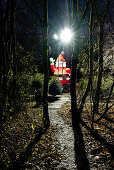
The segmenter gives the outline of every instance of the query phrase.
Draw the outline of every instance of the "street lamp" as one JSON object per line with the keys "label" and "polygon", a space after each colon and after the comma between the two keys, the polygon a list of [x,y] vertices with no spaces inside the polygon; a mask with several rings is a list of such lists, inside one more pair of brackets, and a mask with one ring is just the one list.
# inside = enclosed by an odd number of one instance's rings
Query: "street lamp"
{"label": "street lamp", "polygon": [[[56,35],[58,34],[54,34],[54,39],[58,40],[62,40],[61,41],[63,44],[63,46],[65,42],[65,44],[70,42],[72,38],[72,34],[70,29],[67,28],[65,29],[61,32],[60,36]],[[62,76],[63,74],[63,65],[62,66]],[[58,61],[58,68],[59,66],[59,59]],[[59,73],[59,68],[58,70],[58,75]],[[61,63],[63,64],[63,62]]]}
{"label": "street lamp", "polygon": [[72,38],[72,34],[70,29],[67,28],[63,30],[60,34],[60,36],[59,36],[56,34],[53,35],[54,39],[59,40],[59,39],[64,43],[69,43],[70,42]]}
{"label": "street lamp", "polygon": [[60,37],[60,38],[63,43],[67,43],[71,41],[72,37],[72,33],[71,33],[70,29],[67,28],[61,32]]}
{"label": "street lamp", "polygon": [[54,39],[58,40],[58,38],[59,38],[57,34],[54,34],[53,38],[54,36]]}

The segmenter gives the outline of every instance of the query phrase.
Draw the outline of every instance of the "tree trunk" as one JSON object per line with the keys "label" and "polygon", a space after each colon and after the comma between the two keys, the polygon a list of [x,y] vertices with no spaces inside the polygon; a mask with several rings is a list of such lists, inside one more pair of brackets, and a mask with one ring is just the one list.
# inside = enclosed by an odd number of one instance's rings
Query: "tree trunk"
{"label": "tree trunk", "polygon": [[44,68],[44,78],[43,93],[43,112],[44,124],[46,128],[48,128],[50,124],[50,122],[48,112],[48,0],[43,0],[44,15],[43,20],[43,34],[44,38],[43,41],[44,39],[43,44],[43,60],[44,66],[43,64]]}
{"label": "tree trunk", "polygon": [[12,0],[11,7],[11,36],[12,42],[11,43],[12,49],[13,63],[13,70],[12,68],[13,72],[13,77],[12,92],[11,96],[12,102],[12,106],[15,107],[15,103],[16,89],[16,75],[17,77],[16,68],[16,61],[15,46],[16,41],[15,34],[15,14],[16,0]]}
{"label": "tree trunk", "polygon": [[104,29],[103,31],[104,25],[104,21],[100,21],[100,25],[99,36],[99,68],[98,73],[97,88],[95,94],[95,96],[93,108],[93,113],[92,124],[94,121],[95,112],[96,114],[98,111],[100,98],[101,88],[102,79],[103,67],[103,39]]}
{"label": "tree trunk", "polygon": [[79,120],[79,116],[77,112],[76,114],[77,107],[77,103],[76,90],[76,77],[77,65],[78,55],[79,49],[78,49],[79,47],[77,41],[78,43],[78,36],[77,32],[79,31],[78,28],[78,16],[77,12],[78,13],[77,11],[78,1],[73,1],[73,19],[74,25],[73,25],[74,27],[73,28],[76,35],[77,33],[76,39],[73,45],[72,63],[71,66],[71,84],[70,88],[71,98],[71,106],[73,126],[76,123],[74,122]]}
{"label": "tree trunk", "polygon": [[5,109],[6,104],[7,88],[7,71],[6,67],[7,69],[6,62],[7,58],[6,53],[7,48],[6,45],[6,23],[4,21],[2,6],[1,0],[0,2],[0,96],[1,108],[1,112],[2,114],[4,107]]}
{"label": "tree trunk", "polygon": [[94,17],[93,9],[94,11],[93,6],[91,2],[90,18],[90,22],[89,33],[89,68],[90,72],[89,70],[90,74],[90,79],[91,93],[92,91],[92,84],[93,70],[93,15]]}
{"label": "tree trunk", "polygon": [[[89,170],[90,168],[88,159],[86,154],[84,140],[83,141],[83,136],[80,125],[80,120],[81,110],[84,107],[78,108],[77,105],[76,86],[77,78],[77,73],[76,75],[77,70],[77,66],[79,51],[79,29],[78,12],[78,1],[73,1],[73,20],[74,24],[73,31],[74,31],[76,35],[74,44],[73,49],[72,63],[71,72],[71,90],[70,88],[71,96],[71,105],[72,119],[72,123],[74,135],[74,141],[75,159],[77,167],[79,170],[84,169]],[[82,102],[84,102],[86,97],[87,97],[89,87],[90,83],[87,84],[89,84],[85,94]]]}

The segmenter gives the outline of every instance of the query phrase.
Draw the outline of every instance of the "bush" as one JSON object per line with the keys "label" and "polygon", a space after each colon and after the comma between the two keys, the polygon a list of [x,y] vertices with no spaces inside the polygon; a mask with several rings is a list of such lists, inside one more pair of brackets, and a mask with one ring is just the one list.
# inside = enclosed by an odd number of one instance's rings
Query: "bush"
{"label": "bush", "polygon": [[28,99],[29,95],[29,83],[28,81],[30,76],[29,73],[23,71],[21,74],[18,74],[16,84],[16,89],[15,104],[16,110],[20,111],[21,110],[26,109]]}
{"label": "bush", "polygon": [[61,83],[60,85],[60,81],[54,76],[52,76],[51,80],[49,82],[49,94],[54,95],[52,96],[60,95],[63,89]]}
{"label": "bush", "polygon": [[30,87],[30,92],[29,90],[30,95],[35,95],[35,97],[36,103],[41,102],[43,98],[43,84],[44,78],[43,74],[39,73],[38,72],[35,76],[31,76],[29,81]]}
{"label": "bush", "polygon": [[104,77],[102,81],[101,92],[102,98],[108,98],[112,84],[113,84],[113,78],[110,76],[106,78]]}

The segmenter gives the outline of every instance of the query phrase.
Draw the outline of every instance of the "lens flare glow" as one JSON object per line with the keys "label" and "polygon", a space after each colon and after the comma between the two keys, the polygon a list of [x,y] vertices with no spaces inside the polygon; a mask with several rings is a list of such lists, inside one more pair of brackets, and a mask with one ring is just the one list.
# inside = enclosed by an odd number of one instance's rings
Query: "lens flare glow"
{"label": "lens flare glow", "polygon": [[61,41],[65,42],[66,43],[70,42],[72,37],[72,35],[70,29],[67,29],[63,30],[60,36]]}
{"label": "lens flare glow", "polygon": [[54,34],[54,39],[58,40],[58,35],[56,34]]}

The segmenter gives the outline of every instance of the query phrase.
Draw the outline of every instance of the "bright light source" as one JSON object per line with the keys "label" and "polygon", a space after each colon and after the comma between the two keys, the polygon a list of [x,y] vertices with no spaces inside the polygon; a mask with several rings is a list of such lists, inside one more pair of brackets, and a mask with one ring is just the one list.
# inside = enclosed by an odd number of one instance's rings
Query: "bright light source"
{"label": "bright light source", "polygon": [[56,34],[54,34],[54,39],[58,40],[56,39],[58,39],[58,35]]}
{"label": "bright light source", "polygon": [[60,36],[61,40],[66,43],[71,41],[72,35],[70,29],[67,29],[63,30]]}

